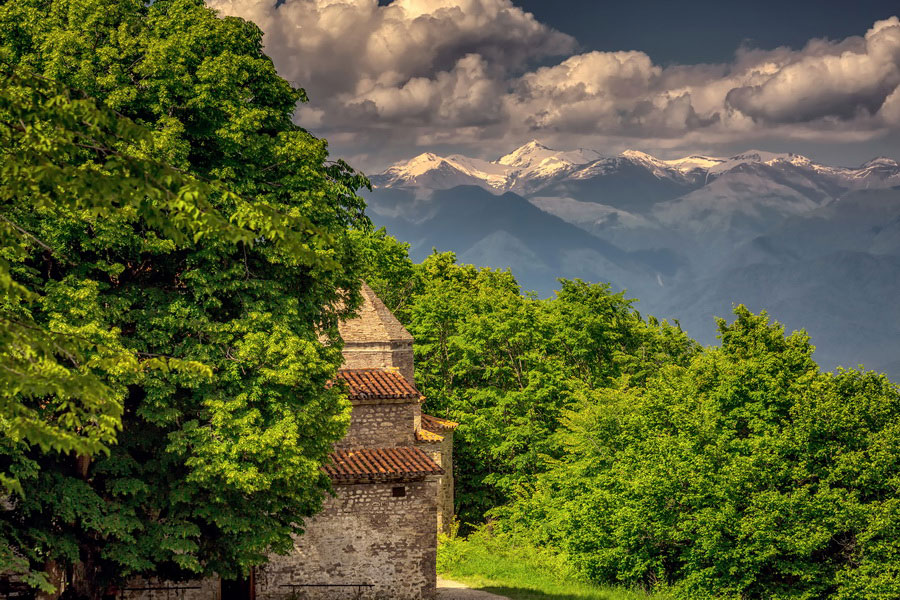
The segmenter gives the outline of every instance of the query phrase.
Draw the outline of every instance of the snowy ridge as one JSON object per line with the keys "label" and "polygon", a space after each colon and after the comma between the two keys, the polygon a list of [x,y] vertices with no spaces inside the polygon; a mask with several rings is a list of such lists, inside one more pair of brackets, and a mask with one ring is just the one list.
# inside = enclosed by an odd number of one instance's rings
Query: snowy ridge
{"label": "snowy ridge", "polygon": [[803,328],[815,339],[817,360],[826,366],[863,363],[876,369],[889,369],[900,381],[900,305],[895,301],[900,293],[900,164],[890,157],[876,157],[857,167],[829,166],[798,154],[749,150],[727,157],[695,153],[682,157],[660,158],[634,149],[613,155],[590,150],[554,150],[534,140],[494,160],[424,153],[371,178],[377,189],[367,196],[372,222],[385,226],[399,239],[410,242],[416,260],[422,260],[434,249],[455,251],[461,262],[512,270],[522,287],[551,298],[560,277],[606,282],[640,300],[642,313],[675,318],[703,344],[715,343],[712,315],[726,315],[740,302],[755,311],[766,309],[789,330]]}
{"label": "snowy ridge", "polygon": [[580,148],[572,151],[558,151],[545,146],[535,139],[494,162],[498,164],[510,167],[524,171],[553,172],[565,166],[581,165],[597,160],[603,157],[599,152]]}
{"label": "snowy ridge", "polygon": [[374,179],[378,187],[397,187],[424,188],[434,190],[447,189],[460,185],[477,185],[495,193],[501,193],[519,188],[527,182],[548,179],[602,158],[601,153],[591,150],[558,151],[547,147],[534,140],[496,160],[490,161],[458,155],[442,157],[430,152],[421,154],[409,160],[396,163]]}
{"label": "snowy ridge", "polygon": [[533,140],[498,159],[490,161],[458,155],[442,157],[428,151],[407,161],[398,162],[372,179],[377,187],[411,188],[423,190],[441,190],[463,185],[476,185],[497,194],[511,191],[527,195],[537,193],[549,183],[569,179],[576,181],[616,174],[626,167],[638,167],[658,179],[703,184],[731,172],[764,167],[801,173],[805,177],[845,189],[883,188],[900,185],[900,166],[895,160],[885,157],[875,158],[856,168],[834,167],[817,163],[802,155],[751,150],[729,157],[694,155],[676,159],[663,160],[638,150],[627,150],[616,156],[608,156],[591,149],[555,150]]}

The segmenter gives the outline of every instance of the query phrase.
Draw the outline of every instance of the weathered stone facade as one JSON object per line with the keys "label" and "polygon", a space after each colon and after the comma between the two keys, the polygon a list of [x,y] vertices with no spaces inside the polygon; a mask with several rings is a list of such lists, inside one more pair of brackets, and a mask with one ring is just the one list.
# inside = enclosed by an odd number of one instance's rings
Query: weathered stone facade
{"label": "weathered stone facade", "polygon": [[446,473],[439,477],[437,495],[437,530],[442,533],[449,534],[453,525],[454,515],[454,480],[452,475],[453,461],[453,430],[451,429],[443,433],[439,441],[420,441],[417,445],[422,448]]}
{"label": "weathered stone facade", "polygon": [[247,582],[229,583],[213,578],[189,584],[134,580],[123,590],[117,596],[124,600],[179,598],[186,600],[286,600],[297,598],[396,600],[430,600],[435,596],[437,533],[439,527],[446,531],[453,519],[452,436],[455,423],[421,414],[422,397],[414,386],[413,339],[367,285],[363,284],[364,301],[359,318],[343,323],[339,330],[344,341],[343,385],[348,385],[352,409],[350,426],[325,469],[332,479],[335,495],[325,500],[323,511],[304,523],[304,535],[295,537],[294,552],[285,556],[271,555],[268,564],[258,567]]}
{"label": "weathered stone facade", "polygon": [[420,417],[420,403],[416,402],[373,404],[361,404],[354,402],[351,417],[351,423],[346,436],[335,446],[340,449],[356,447],[367,448],[401,446],[412,446],[415,441],[415,423]]}
{"label": "weathered stone facade", "polygon": [[384,343],[369,342],[361,343],[345,343],[344,352],[344,367],[349,368],[395,368],[409,380],[413,381],[414,364],[412,342],[398,342]]}
{"label": "weathered stone facade", "polygon": [[390,312],[365,282],[362,286],[363,301],[358,318],[343,323],[339,329],[344,343],[343,355],[345,368],[351,369],[370,368],[395,368],[410,382],[414,382],[413,338],[409,333]]}
{"label": "weathered stone facade", "polygon": [[[336,497],[329,500],[321,513],[307,523],[305,533],[297,538],[294,553],[289,556],[273,556],[268,564],[260,568],[256,577],[258,600],[280,600],[287,597],[286,592],[294,591],[301,598],[417,599],[433,597],[435,588],[436,532],[434,516],[436,508],[437,482],[431,479],[417,482],[396,482],[342,485],[335,485]],[[311,587],[317,585],[343,584],[349,587]],[[351,587],[356,584],[365,584],[373,587]]]}

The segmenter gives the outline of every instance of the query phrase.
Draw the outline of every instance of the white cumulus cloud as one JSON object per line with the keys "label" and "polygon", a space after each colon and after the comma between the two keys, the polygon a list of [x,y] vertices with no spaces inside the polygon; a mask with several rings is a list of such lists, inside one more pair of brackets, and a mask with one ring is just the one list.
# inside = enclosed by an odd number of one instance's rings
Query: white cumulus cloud
{"label": "white cumulus cloud", "polygon": [[810,40],[802,50],[738,48],[731,64],[660,66],[642,51],[578,53],[576,40],[543,24],[509,0],[396,0],[383,7],[375,0],[239,0],[207,0],[223,14],[251,19],[263,29],[266,50],[283,76],[306,89],[312,101],[298,109],[297,122],[330,139],[338,152],[355,155],[365,169],[415,154],[435,143],[471,150],[501,150],[534,136],[569,148],[576,144],[609,149],[638,148],[686,150],[758,139],[813,140],[836,143],[878,138],[900,132],[900,21],[896,16],[877,22],[863,35],[840,40]]}

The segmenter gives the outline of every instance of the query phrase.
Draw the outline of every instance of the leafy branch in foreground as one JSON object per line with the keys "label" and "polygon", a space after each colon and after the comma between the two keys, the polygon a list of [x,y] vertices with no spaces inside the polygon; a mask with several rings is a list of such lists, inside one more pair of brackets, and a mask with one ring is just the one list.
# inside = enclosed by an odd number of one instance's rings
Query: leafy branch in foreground
{"label": "leafy branch in foreground", "polygon": [[303,93],[279,77],[263,52],[259,28],[240,19],[220,19],[199,0],[68,0],[0,2],[0,154],[0,284],[5,292],[0,303],[0,428],[0,468],[9,493],[0,505],[0,572],[17,573],[33,586],[100,599],[107,586],[141,573],[183,580],[215,573],[231,578],[266,560],[269,553],[289,550],[303,520],[318,509],[327,484],[318,468],[346,426],[347,408],[339,390],[326,388],[340,361],[340,347],[320,342],[355,305],[359,277],[357,253],[347,228],[365,226],[364,204],[355,192],[366,180],[343,163],[327,161],[327,144],[292,123],[291,116]]}
{"label": "leafy branch in foreground", "polygon": [[[207,182],[148,156],[142,149],[152,147],[152,132],[64,85],[0,60],[0,211],[25,200],[36,213],[80,212],[89,219],[102,219],[120,210],[133,210],[145,224],[180,245],[209,238],[252,246],[256,241],[275,240],[285,254],[300,263],[329,262],[309,249],[303,232],[329,237],[301,216],[284,214],[266,204],[245,201],[220,182]],[[57,322],[45,327],[31,318],[34,307],[41,305],[42,295],[11,275],[9,263],[22,260],[36,247],[64,264],[71,260],[0,212],[0,289],[4,298],[0,310],[0,426],[6,443],[35,445],[44,450],[88,456],[107,450],[121,427],[121,396],[107,385],[105,375],[135,373],[148,368],[179,369],[211,377],[213,371],[204,363],[163,356],[144,358],[122,346],[115,332]],[[0,481],[9,491],[23,492],[15,473],[0,473]],[[228,219],[213,206],[212,198],[235,206]]]}

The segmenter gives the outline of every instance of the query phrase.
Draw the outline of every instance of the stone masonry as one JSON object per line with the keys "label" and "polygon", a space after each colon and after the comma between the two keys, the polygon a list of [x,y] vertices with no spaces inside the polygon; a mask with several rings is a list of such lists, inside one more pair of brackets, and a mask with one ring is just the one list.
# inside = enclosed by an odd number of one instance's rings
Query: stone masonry
{"label": "stone masonry", "polygon": [[454,481],[452,473],[453,465],[453,434],[458,424],[447,420],[434,418],[428,415],[421,415],[421,428],[417,430],[417,446],[427,453],[446,473],[439,478],[437,505],[437,527],[439,532],[446,534],[451,534],[454,521]]}
{"label": "stone masonry", "polygon": [[340,449],[356,447],[388,447],[400,445],[405,446],[413,445],[415,441],[415,432],[414,423],[419,418],[420,410],[418,402],[399,404],[358,404],[354,403],[351,415],[351,424],[345,437],[335,446]]}
{"label": "stone masonry", "polygon": [[344,365],[335,384],[346,386],[352,406],[351,421],[346,437],[337,443],[325,470],[333,482],[333,495],[325,500],[323,510],[303,524],[304,534],[294,538],[294,551],[286,556],[271,556],[268,563],[257,568],[245,582],[224,582],[214,578],[188,584],[134,579],[127,588],[146,588],[121,590],[117,598],[132,600],[179,598],[186,600],[267,600],[316,599],[429,600],[435,597],[437,530],[448,531],[453,521],[453,479],[452,448],[455,423],[421,413],[422,398],[414,383],[413,338],[366,284],[362,284],[363,302],[358,318],[343,323],[339,329],[344,342]]}
{"label": "stone masonry", "polygon": [[[256,580],[258,599],[286,598],[285,591],[294,591],[301,598],[370,598],[379,600],[432,598],[435,592],[436,528],[434,517],[436,508],[437,482],[431,479],[415,482],[405,482],[335,485],[336,497],[328,501],[324,510],[308,523],[304,535],[297,538],[295,553],[289,556],[277,556],[259,570]],[[310,583],[332,585],[336,583],[374,585],[370,588],[310,587]],[[396,497],[397,490],[404,490],[405,496]]]}
{"label": "stone masonry", "polygon": [[390,312],[369,286],[363,282],[362,286],[363,302],[358,318],[344,322],[339,329],[344,343],[343,355],[344,359],[344,368],[352,369],[367,368],[396,368],[409,382],[414,383],[413,337]]}

